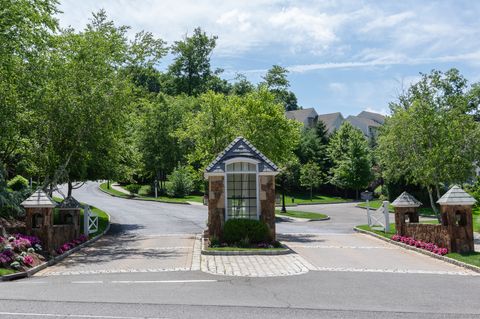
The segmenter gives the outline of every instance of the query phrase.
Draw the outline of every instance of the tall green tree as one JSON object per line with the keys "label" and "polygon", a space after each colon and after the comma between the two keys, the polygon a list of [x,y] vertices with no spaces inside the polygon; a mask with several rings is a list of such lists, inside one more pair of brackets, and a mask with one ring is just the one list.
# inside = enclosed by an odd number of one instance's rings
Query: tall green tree
{"label": "tall green tree", "polygon": [[313,189],[319,186],[325,182],[325,176],[320,167],[317,163],[313,162],[309,162],[301,166],[300,173],[300,184],[310,190],[310,200],[314,199],[313,198]]}
{"label": "tall green tree", "polygon": [[331,177],[330,182],[334,185],[343,189],[352,189],[356,191],[356,198],[358,198],[358,193],[361,188],[367,187],[372,178],[372,161],[368,142],[361,131],[352,126],[349,122],[345,122],[331,138],[328,150],[330,158],[333,164],[331,171]]}
{"label": "tall green tree", "polygon": [[266,74],[263,78],[264,81],[260,84],[266,86],[275,96],[276,101],[284,106],[286,111],[295,110],[299,109],[299,108],[295,94],[289,90],[290,83],[287,77],[289,71],[286,69],[278,65],[273,65],[271,69],[268,70]]}
{"label": "tall green tree", "polygon": [[186,36],[183,40],[175,42],[170,50],[175,57],[173,62],[169,67],[169,73],[172,77],[173,93],[178,94],[184,93],[188,95],[198,95],[208,90],[208,83],[212,81],[212,77],[216,75],[211,68],[210,59],[212,52],[216,45],[217,36],[208,36],[201,28],[196,27],[191,36]]}
{"label": "tall green tree", "polygon": [[[171,97],[170,96],[158,95],[144,110],[140,129],[139,130],[139,148],[142,155],[142,162],[148,177],[161,181],[165,181],[168,174],[170,174],[177,165],[184,162],[185,148],[175,133],[181,126],[184,119],[185,115],[192,111],[197,101],[194,97],[183,96]],[[163,190],[165,188],[161,185]]]}
{"label": "tall green tree", "polygon": [[39,151],[43,158],[44,175],[50,184],[68,182],[70,195],[72,190],[72,182],[111,177],[115,172],[112,168],[120,167],[124,158],[124,135],[130,123],[132,88],[131,81],[118,70],[127,65],[142,65],[141,61],[151,53],[142,55],[138,50],[139,42],[130,45],[126,37],[127,27],[118,27],[108,20],[104,10],[95,14],[83,32],[77,33],[71,29],[63,30],[61,34],[55,38],[54,48],[48,54],[48,81],[44,96],[44,102],[38,112],[42,126],[39,126]]}
{"label": "tall green tree", "polygon": [[390,104],[392,115],[387,120],[379,135],[378,142],[378,157],[386,180],[394,182],[404,179],[410,183],[422,186],[428,190],[431,207],[438,213],[435,203],[441,194],[440,188],[442,184],[463,183],[474,175],[475,164],[479,157],[479,147],[477,141],[480,137],[479,123],[474,120],[474,115],[477,110],[480,93],[474,86],[469,87],[465,78],[455,68],[444,73],[435,70],[428,74],[422,74],[422,78],[418,83],[414,84],[395,102]]}
{"label": "tall green tree", "polygon": [[20,166],[29,166],[34,155],[30,149],[33,142],[32,129],[34,116],[31,111],[38,100],[38,92],[42,90],[44,77],[36,76],[36,70],[42,68],[43,61],[42,54],[48,47],[51,36],[57,29],[57,22],[54,16],[58,11],[56,7],[58,1],[50,0],[41,1],[21,0],[15,1],[3,0],[0,5],[0,133],[0,160],[9,173],[14,171]]}
{"label": "tall green tree", "polygon": [[203,170],[236,136],[244,136],[268,157],[279,165],[292,159],[292,151],[298,142],[299,136],[300,124],[285,118],[283,107],[275,101],[274,96],[266,88],[241,96],[231,95],[227,96],[210,91],[200,96],[199,110],[188,114],[182,128],[177,131],[178,136],[186,143],[191,146],[192,152],[187,155],[189,163]]}

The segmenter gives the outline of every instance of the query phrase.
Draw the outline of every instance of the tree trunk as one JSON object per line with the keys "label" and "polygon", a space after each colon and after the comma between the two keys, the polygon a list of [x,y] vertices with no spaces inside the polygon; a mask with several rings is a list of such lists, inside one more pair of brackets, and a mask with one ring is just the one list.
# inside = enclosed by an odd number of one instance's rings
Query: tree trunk
{"label": "tree trunk", "polygon": [[110,180],[107,180],[107,189],[110,189]]}
{"label": "tree trunk", "polygon": [[356,200],[360,199],[359,198],[359,191],[360,190],[356,189]]}
{"label": "tree trunk", "polygon": [[313,187],[311,187],[310,190],[310,201],[314,200],[313,199]]}
{"label": "tree trunk", "polygon": [[440,222],[440,219],[437,207],[436,206],[433,198],[432,189],[433,188],[429,187],[427,189],[428,191],[431,207],[437,217],[437,218]]}
{"label": "tree trunk", "polygon": [[72,195],[72,191],[73,187],[72,183],[69,179],[68,184],[68,190],[67,197],[70,197]]}
{"label": "tree trunk", "polygon": [[283,184],[282,191],[282,207],[281,212],[284,213],[286,212],[285,199],[285,188]]}
{"label": "tree trunk", "polygon": [[438,183],[436,183],[435,186],[437,198],[437,200],[440,199],[441,196],[440,193],[438,185]]}

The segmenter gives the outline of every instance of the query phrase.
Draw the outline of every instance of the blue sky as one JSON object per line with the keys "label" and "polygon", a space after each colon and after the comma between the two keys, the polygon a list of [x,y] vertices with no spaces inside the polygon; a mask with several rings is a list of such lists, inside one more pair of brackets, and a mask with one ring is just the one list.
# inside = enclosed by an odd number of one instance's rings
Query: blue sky
{"label": "blue sky", "polygon": [[140,1],[108,0],[63,0],[59,8],[64,12],[58,17],[61,25],[80,29],[84,27],[93,12],[103,8],[117,24],[131,26],[130,35],[142,30],[149,31],[171,44],[200,25],[207,33],[219,36],[216,50],[212,57],[212,66],[225,69],[224,77],[231,80],[237,72],[243,73],[253,82],[257,83],[272,64],[278,64],[290,70],[291,87],[303,107],[313,107],[320,113],[341,112],[345,115],[356,114],[363,110],[388,113],[388,102],[395,100],[399,93],[419,78],[419,72],[426,73],[435,68],[444,71],[453,67],[458,68],[471,83],[480,81],[480,1],[393,1],[327,0],[312,1],[258,0],[220,1],[144,0]]}

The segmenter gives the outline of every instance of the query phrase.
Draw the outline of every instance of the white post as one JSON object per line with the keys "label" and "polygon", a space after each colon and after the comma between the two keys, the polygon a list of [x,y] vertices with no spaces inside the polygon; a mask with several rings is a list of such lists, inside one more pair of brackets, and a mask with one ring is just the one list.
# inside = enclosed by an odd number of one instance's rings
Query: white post
{"label": "white post", "polygon": [[369,201],[367,198],[366,202],[367,206],[367,218],[368,226],[372,226],[371,223],[370,209],[369,205]]}
{"label": "white post", "polygon": [[157,186],[158,182],[156,179],[155,181],[154,185],[155,183],[154,189],[155,187],[155,198],[157,198]]}
{"label": "white post", "polygon": [[84,235],[88,236],[89,234],[89,214],[90,210],[88,205],[84,205]]}
{"label": "white post", "polygon": [[385,233],[388,233],[390,230],[389,213],[389,202],[387,201],[383,201],[383,207],[385,219]]}

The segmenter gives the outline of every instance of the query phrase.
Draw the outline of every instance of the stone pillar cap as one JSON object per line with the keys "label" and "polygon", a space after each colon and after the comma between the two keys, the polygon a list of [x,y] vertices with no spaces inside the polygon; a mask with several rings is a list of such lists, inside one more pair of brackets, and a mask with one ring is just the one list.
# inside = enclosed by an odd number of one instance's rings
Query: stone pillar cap
{"label": "stone pillar cap", "polygon": [[408,192],[404,191],[398,198],[393,201],[391,205],[394,207],[419,207],[423,204],[415,198],[410,194]]}
{"label": "stone pillar cap", "polygon": [[40,189],[36,191],[29,197],[20,204],[25,208],[53,208],[57,206],[57,205],[45,192]]}
{"label": "stone pillar cap", "polygon": [[474,205],[477,201],[470,195],[458,186],[454,184],[437,202],[438,204],[443,205]]}

